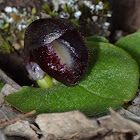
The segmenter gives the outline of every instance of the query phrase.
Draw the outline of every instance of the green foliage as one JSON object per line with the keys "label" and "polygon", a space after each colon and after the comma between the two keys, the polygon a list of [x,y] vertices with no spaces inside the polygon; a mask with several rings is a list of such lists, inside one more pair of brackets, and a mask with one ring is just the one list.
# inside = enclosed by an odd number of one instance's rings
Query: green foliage
{"label": "green foliage", "polygon": [[[87,1],[87,4],[82,1],[80,1],[74,0],[70,5],[70,3],[66,3],[58,5],[56,4],[58,3],[52,2],[51,8],[47,3],[44,6],[44,7],[40,13],[38,15],[36,7],[32,7],[30,14],[25,7],[24,9],[23,7],[23,12],[17,10],[17,12],[14,10],[10,13],[0,11],[0,52],[5,53],[9,53],[14,51],[18,51],[22,52],[22,50],[24,46],[24,41],[23,43],[25,29],[30,23],[37,19],[42,18],[51,17],[62,18],[66,18],[70,20],[77,26],[84,36],[87,36],[95,34],[104,34],[104,30],[100,29],[104,27],[104,23],[107,19],[107,14],[110,13],[110,10],[107,3],[104,3],[100,1],[102,0],[98,0],[94,3],[90,2],[92,1]],[[103,5],[103,8],[97,9],[98,5]],[[96,16],[98,20],[94,21],[93,17]]]}
{"label": "green foliage", "polygon": [[29,87],[22,87],[22,89],[18,92],[14,94],[12,94],[6,97],[6,99],[11,105],[24,112],[28,112],[35,109],[37,111],[36,116],[37,114],[46,113],[63,112],[78,109],[83,112],[87,115],[89,116],[98,115],[98,113],[103,113],[107,112],[109,107],[116,108],[123,104],[123,102],[119,100],[110,99],[99,97],[91,93],[86,90],[82,89],[81,87],[77,86],[74,88],[69,88],[63,85],[61,85],[53,88],[45,89],[41,89]]}
{"label": "green foliage", "polygon": [[0,78],[0,92],[6,83],[2,80]]}
{"label": "green foliage", "polygon": [[[48,16],[53,17],[62,18],[66,18],[72,21],[75,25],[79,27],[79,28],[82,33],[83,34],[87,36],[88,35],[92,35],[96,33],[97,34],[99,33],[99,28],[103,28],[104,24],[107,20],[107,14],[110,14],[111,12],[109,8],[108,3],[104,3],[100,1],[102,0],[97,0],[96,2],[86,1],[88,2],[78,1],[74,0],[71,4],[67,3],[61,4],[56,8],[54,2],[54,5],[50,7],[48,4],[45,4],[44,9],[44,11]],[[95,15],[97,18],[97,20],[95,22],[93,18]],[[100,26],[100,27],[98,26],[99,24]],[[101,8],[98,8],[99,7]],[[96,29],[96,32],[95,31]]]}
{"label": "green foliage", "polygon": [[72,8],[69,4],[68,6],[65,2],[65,4],[63,4],[63,9],[65,13],[71,13],[72,12]]}
{"label": "green foliage", "polygon": [[45,12],[48,14],[50,14],[51,10],[48,4],[45,4],[44,7]]}
{"label": "green foliage", "polygon": [[109,43],[109,42],[106,38],[102,36],[95,35],[93,36],[89,36],[85,38],[86,41],[90,41],[99,42]]}
{"label": "green foliage", "polygon": [[36,15],[37,12],[36,7],[33,7],[32,10],[31,14],[32,12],[32,15]]}
{"label": "green foliage", "polygon": [[52,17],[57,17],[58,14],[57,13],[54,8],[52,11],[48,4],[45,4],[44,9],[45,13],[51,16]]}
{"label": "green foliage", "polygon": [[133,60],[131,56],[123,50],[115,46],[108,43],[96,42],[90,41],[86,43],[88,45],[91,57],[90,58],[89,68],[85,77],[77,86],[73,87],[68,87],[63,85],[59,85],[51,88],[45,89],[29,87],[22,87],[21,90],[15,93],[11,94],[6,97],[6,101],[8,101],[11,105],[24,112],[28,112],[35,109],[38,113],[36,115],[41,113],[50,112],[63,112],[77,109],[89,116],[93,116],[108,112],[109,107],[116,108],[120,106],[125,102],[130,101],[134,96],[136,92],[138,86],[138,82],[139,76],[137,63]]}
{"label": "green foliage", "polygon": [[140,28],[136,31],[139,32],[140,32]]}
{"label": "green foliage", "polygon": [[31,13],[32,14],[30,14],[25,11],[23,13],[17,12],[12,11],[11,13],[4,12],[0,12],[0,44],[0,52],[5,53],[10,53],[16,50],[16,51],[24,49],[23,48],[23,43],[24,45],[23,39],[24,41],[24,35],[25,29],[33,20],[37,19],[36,12],[37,12],[35,7],[33,7]]}
{"label": "green foliage", "polygon": [[138,32],[128,35],[121,39],[116,42],[115,45],[121,48],[122,48],[130,54],[137,62],[139,66],[140,69],[140,32]]}
{"label": "green foliage", "polygon": [[7,42],[7,40],[5,40],[0,34],[0,52],[5,53],[10,53],[13,49],[9,42],[9,40],[11,40],[13,39],[9,37]]}

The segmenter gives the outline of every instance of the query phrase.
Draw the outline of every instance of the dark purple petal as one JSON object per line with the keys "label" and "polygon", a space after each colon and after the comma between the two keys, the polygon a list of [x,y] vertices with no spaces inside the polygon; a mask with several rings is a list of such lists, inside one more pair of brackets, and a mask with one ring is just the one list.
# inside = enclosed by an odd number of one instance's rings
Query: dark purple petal
{"label": "dark purple petal", "polygon": [[87,47],[84,38],[76,28],[69,20],[61,19],[41,19],[32,23],[27,29],[25,36],[25,62],[29,64],[29,62],[34,62],[34,61],[39,65],[42,70],[57,80],[68,86],[72,86],[78,83],[83,77],[86,71],[88,63],[89,55]]}

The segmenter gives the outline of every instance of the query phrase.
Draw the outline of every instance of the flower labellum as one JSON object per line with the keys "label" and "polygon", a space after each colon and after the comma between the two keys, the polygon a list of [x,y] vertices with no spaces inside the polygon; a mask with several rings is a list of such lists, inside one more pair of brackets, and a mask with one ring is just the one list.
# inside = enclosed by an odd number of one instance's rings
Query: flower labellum
{"label": "flower labellum", "polygon": [[73,86],[77,84],[83,77],[86,71],[88,63],[89,58],[89,54],[84,38],[80,33],[73,23],[68,20],[64,19],[60,19],[53,18],[49,19],[41,19],[37,20],[30,24],[26,31],[25,36],[25,42],[24,47],[26,68],[35,81],[37,79],[42,79],[46,74],[46,73],[60,82],[68,86]]}

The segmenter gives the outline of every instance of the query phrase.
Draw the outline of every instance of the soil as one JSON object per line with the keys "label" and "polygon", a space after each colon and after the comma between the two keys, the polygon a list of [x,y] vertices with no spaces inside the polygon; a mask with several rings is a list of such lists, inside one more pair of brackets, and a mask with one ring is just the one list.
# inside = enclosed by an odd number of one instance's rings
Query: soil
{"label": "soil", "polygon": [[30,86],[36,83],[33,83],[35,82],[29,79],[27,71],[24,64],[23,55],[20,55],[20,56],[15,53],[8,54],[4,54],[0,53],[0,69],[1,69],[12,79],[21,86],[27,85]]}

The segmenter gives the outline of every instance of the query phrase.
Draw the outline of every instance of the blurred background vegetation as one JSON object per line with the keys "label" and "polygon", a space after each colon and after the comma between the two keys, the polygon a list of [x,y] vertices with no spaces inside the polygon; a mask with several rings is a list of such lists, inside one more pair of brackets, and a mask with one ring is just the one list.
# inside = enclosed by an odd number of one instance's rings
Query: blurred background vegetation
{"label": "blurred background vegetation", "polygon": [[[9,1],[9,6],[7,5],[3,6],[2,10],[0,12],[0,51],[4,53],[8,53],[12,51],[19,51],[23,49],[24,43],[24,33],[27,26],[33,21],[40,18],[53,18],[51,17],[60,18],[65,18],[70,20],[77,26],[84,36],[96,35],[100,35],[108,38],[108,37],[110,33],[108,30],[110,23],[108,22],[110,17],[112,13],[109,7],[109,6],[108,2],[102,2],[101,0],[89,1],[67,0],[63,1],[63,0],[60,1],[56,0],[50,1],[46,1],[39,3],[32,1],[33,2],[26,0],[29,2],[24,8],[24,2],[19,1],[19,5],[17,0],[17,7],[13,6]],[[41,8],[38,8],[40,4]],[[23,8],[22,6],[21,8],[22,4],[23,2]],[[7,3],[8,5],[8,0]]]}

